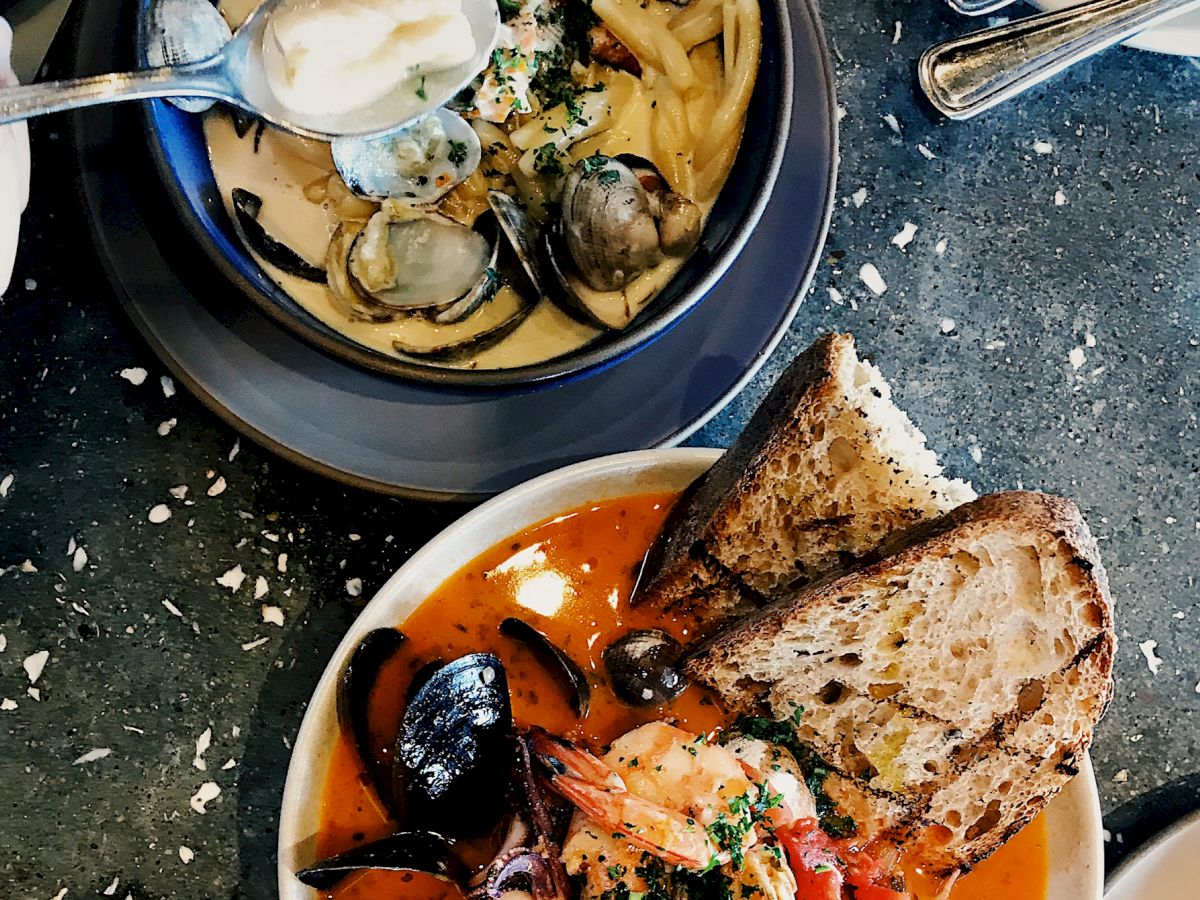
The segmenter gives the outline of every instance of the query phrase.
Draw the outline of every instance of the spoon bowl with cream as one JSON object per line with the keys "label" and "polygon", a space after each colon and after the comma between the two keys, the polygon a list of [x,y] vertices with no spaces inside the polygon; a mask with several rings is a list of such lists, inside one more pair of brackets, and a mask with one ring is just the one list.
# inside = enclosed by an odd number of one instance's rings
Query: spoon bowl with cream
{"label": "spoon bowl with cream", "polygon": [[495,0],[264,0],[223,46],[180,39],[180,35],[213,34],[213,16],[220,16],[208,0],[165,0],[148,21],[150,44],[163,46],[164,67],[0,90],[0,124],[57,111],[124,100],[163,97],[193,97],[219,99],[290,132],[323,140],[380,135],[405,127],[446,103],[485,69],[497,39],[500,18]]}

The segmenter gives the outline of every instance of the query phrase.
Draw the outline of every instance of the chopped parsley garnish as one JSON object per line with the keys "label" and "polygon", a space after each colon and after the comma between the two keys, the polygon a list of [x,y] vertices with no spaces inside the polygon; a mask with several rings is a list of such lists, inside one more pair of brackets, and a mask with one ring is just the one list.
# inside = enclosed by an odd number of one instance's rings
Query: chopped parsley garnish
{"label": "chopped parsley garnish", "polygon": [[620,181],[621,176],[619,171],[614,169],[607,169],[600,172],[596,180],[602,185],[609,186]]}
{"label": "chopped parsley garnish", "polygon": [[467,142],[462,141],[450,140],[447,158],[450,163],[455,166],[459,166],[466,162],[468,154]]}
{"label": "chopped parsley garnish", "polygon": [[534,154],[534,170],[541,174],[552,176],[560,176],[566,173],[560,153],[553,142],[549,142],[535,149]]}
{"label": "chopped parsley garnish", "polygon": [[798,740],[793,727],[800,723],[804,710],[797,705],[789,721],[778,721],[765,717],[744,716],[739,718],[727,735],[731,737],[740,734],[784,747],[792,753],[804,774],[807,785],[815,800],[820,824],[823,830],[832,837],[839,838],[853,836],[857,830],[855,823],[850,817],[837,814],[836,805],[823,789],[824,782],[829,773],[829,768],[812,747]]}
{"label": "chopped parsley garnish", "polygon": [[423,101],[426,101],[428,98],[426,90],[426,75],[421,75],[420,82],[415,92],[416,96]]}

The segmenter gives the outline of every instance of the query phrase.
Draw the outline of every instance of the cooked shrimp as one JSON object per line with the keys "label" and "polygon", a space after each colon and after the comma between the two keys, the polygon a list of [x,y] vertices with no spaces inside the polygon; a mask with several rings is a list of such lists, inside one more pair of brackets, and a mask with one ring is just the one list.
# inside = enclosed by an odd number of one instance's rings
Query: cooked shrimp
{"label": "cooked shrimp", "polygon": [[[662,863],[695,871],[720,865],[729,883],[755,889],[766,898],[791,899],[795,890],[791,872],[772,849],[758,847],[757,823],[770,824],[769,814],[777,814],[781,821],[791,821],[795,809],[802,809],[808,791],[781,767],[762,772],[723,747],[707,744],[704,738],[662,723],[649,723],[617,739],[602,760],[565,741],[537,731],[531,736],[536,754],[552,771],[551,780],[556,789],[576,805],[577,811],[563,849],[563,862],[569,873],[585,875],[584,897],[599,897],[621,884],[632,893],[646,889],[646,873]],[[785,785],[795,796],[789,802],[769,784],[782,773],[792,781]],[[768,745],[754,760],[771,763]]]}
{"label": "cooked shrimp", "polygon": [[806,818],[815,819],[817,815],[815,800],[805,781],[803,772],[791,753],[784,748],[758,739],[740,736],[727,743],[724,747],[738,759],[749,776],[758,784],[766,783],[770,791],[781,796],[782,800],[778,806],[765,812],[772,826],[778,828]]}
{"label": "cooked shrimp", "polygon": [[551,783],[587,817],[607,833],[620,835],[625,841],[672,864],[698,869],[705,868],[714,857],[719,857],[718,850],[697,821],[682,812],[657,803],[631,792],[621,775],[605,762],[568,742],[539,730],[531,733],[533,749],[541,761],[552,770]]}

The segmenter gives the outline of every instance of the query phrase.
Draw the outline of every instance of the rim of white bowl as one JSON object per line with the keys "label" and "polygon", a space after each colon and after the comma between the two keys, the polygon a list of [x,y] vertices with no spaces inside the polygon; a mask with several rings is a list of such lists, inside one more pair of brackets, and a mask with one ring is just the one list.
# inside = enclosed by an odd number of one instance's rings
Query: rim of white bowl
{"label": "rim of white bowl", "polygon": [[[331,657],[307,707],[289,763],[282,802],[277,853],[278,888],[281,900],[314,900],[318,893],[298,882],[293,872],[313,862],[312,850],[331,747],[325,738],[336,725],[336,684],[339,673],[362,636],[374,628],[400,626],[410,613],[453,573],[504,538],[555,515],[590,502],[643,493],[683,489],[717,460],[723,451],[703,448],[657,448],[596,458],[547,473],[504,492],[463,516],[429,541],[383,584],[348,630]],[[1050,878],[1047,900],[1101,900],[1103,889],[1102,827],[1098,795],[1090,759],[1085,755],[1078,774],[1048,807]]]}

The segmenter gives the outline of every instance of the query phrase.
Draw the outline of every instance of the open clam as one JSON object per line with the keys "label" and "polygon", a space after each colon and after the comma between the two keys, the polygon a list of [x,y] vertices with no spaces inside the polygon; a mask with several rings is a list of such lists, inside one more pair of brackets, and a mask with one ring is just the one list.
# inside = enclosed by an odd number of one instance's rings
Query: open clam
{"label": "open clam", "polygon": [[475,131],[461,116],[447,109],[438,109],[412,126],[382,137],[335,140],[331,146],[334,164],[348,187],[358,195],[377,200],[390,198],[417,205],[432,205],[479,167],[482,153],[480,141]]}

